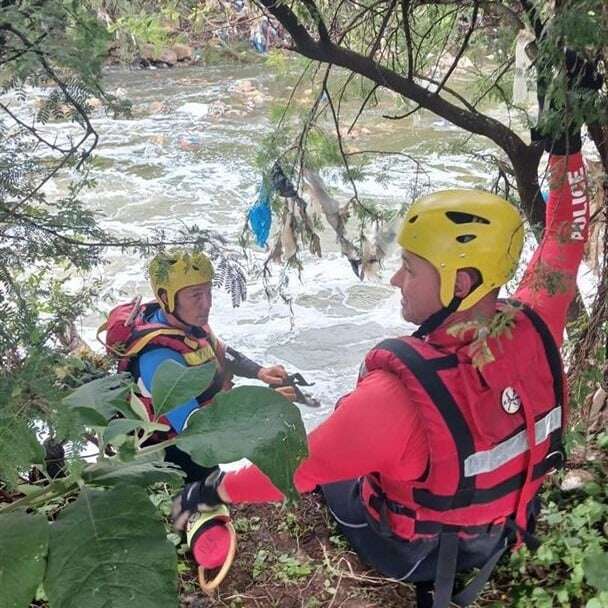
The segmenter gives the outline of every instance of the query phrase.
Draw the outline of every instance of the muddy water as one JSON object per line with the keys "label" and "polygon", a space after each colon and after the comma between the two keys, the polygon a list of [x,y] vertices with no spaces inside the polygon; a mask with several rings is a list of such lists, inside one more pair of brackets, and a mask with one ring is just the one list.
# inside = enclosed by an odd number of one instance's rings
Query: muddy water
{"label": "muddy water", "polygon": [[[89,205],[103,214],[102,224],[121,235],[151,236],[159,224],[169,230],[191,224],[216,230],[236,244],[248,208],[255,196],[260,177],[253,162],[261,138],[270,131],[269,108],[272,101],[286,99],[290,91],[265,65],[229,66],[115,73],[108,75],[106,87],[130,98],[134,104],[134,119],[117,121],[99,117],[95,121],[101,142],[96,152],[98,186],[85,196]],[[315,383],[314,393],[324,403],[322,409],[301,411],[308,427],[318,424],[332,408],[338,397],[352,389],[362,357],[372,345],[387,336],[403,334],[411,329],[400,319],[399,296],[387,283],[397,263],[396,254],[385,261],[385,269],[377,281],[361,283],[354,275],[329,232],[323,237],[324,257],[316,260],[305,255],[301,282],[295,273],[290,275],[289,290],[293,299],[293,318],[284,302],[268,302],[256,271],[266,255],[261,249],[254,250],[246,264],[250,276],[248,301],[234,310],[226,293],[216,290],[211,321],[217,333],[228,343],[261,362],[282,362],[289,370],[298,370]],[[383,109],[373,110],[349,144],[361,149],[388,149],[413,155],[426,166],[426,174],[418,176],[418,186],[437,188],[484,184],[484,168],[447,149],[463,135],[429,113],[402,122],[379,120]],[[394,208],[410,197],[416,177],[415,164],[399,155],[369,166],[358,190],[361,198]],[[101,273],[105,288],[100,308],[107,311],[113,304],[137,294],[150,295],[144,272],[145,260],[114,252]],[[351,194],[335,170],[322,174],[336,199],[346,202]],[[83,321],[83,331],[89,340],[101,315],[92,315]]]}

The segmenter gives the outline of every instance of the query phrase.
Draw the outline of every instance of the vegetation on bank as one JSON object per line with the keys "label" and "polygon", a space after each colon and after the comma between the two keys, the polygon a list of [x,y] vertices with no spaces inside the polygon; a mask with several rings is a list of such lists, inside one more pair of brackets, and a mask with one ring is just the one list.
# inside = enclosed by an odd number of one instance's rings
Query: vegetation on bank
{"label": "vegetation on bank", "polygon": [[[148,44],[156,54],[175,44],[193,44],[227,23],[224,9],[237,3],[180,1],[152,2],[24,0],[3,3],[0,24],[1,101],[0,113],[0,463],[0,605],[27,606],[32,602],[61,608],[66,596],[103,600],[111,583],[131,576],[108,543],[107,552],[86,552],[93,531],[82,524],[85,506],[100,524],[111,510],[122,521],[125,552],[147,572],[134,589],[158,592],[149,605],[177,605],[175,571],[179,572],[181,605],[272,606],[397,606],[412,595],[408,586],[387,583],[366,572],[331,529],[326,533],[327,515],[314,497],[303,499],[293,511],[271,506],[235,509],[242,548],[232,573],[217,599],[203,598],[196,592],[183,546],[158,513],[166,514],[169,495],[180,482],[179,473],[162,464],[160,449],[146,452],[145,437],[158,428],[144,420],[136,401],[126,402],[129,380],[108,375],[112,363],[85,350],[74,330],[74,321],[95,303],[97,287],[88,274],[102,263],[107,248],[135,248],[144,255],[173,241],[202,247],[238,270],[238,256],[216,235],[191,225],[178,234],[158,233],[148,240],[126,241],[106,232],[78,197],[91,183],[88,172],[98,137],[90,118],[93,109],[128,118],[129,105],[103,91],[102,68],[116,47],[128,63]],[[483,100],[491,98],[526,121],[529,115],[513,102],[510,85],[514,76],[515,34],[524,23],[536,34],[536,59],[527,76],[545,97],[547,110],[539,127],[548,136],[559,134],[563,119],[587,123],[598,152],[596,205],[600,229],[605,223],[608,157],[604,89],[593,98],[572,100],[566,93],[561,55],[554,51],[560,39],[585,56],[599,59],[599,69],[605,72],[606,6],[587,0],[582,3],[560,2],[554,15],[546,3],[502,1],[487,9],[479,3],[419,2],[394,3],[354,6],[323,2],[311,13],[311,3],[297,3],[295,15],[308,29],[316,47],[297,40],[300,53],[327,62],[340,57],[324,38],[326,34],[355,52],[367,52],[385,69],[399,70],[415,81],[440,82],[421,97],[412,84],[396,96],[403,119],[422,106],[451,120],[455,107],[472,118],[462,150],[479,155],[469,136],[484,122]],[[597,268],[598,294],[590,316],[582,316],[566,347],[572,383],[570,465],[547,487],[540,530],[546,542],[537,554],[519,553],[503,563],[480,605],[608,607],[605,577],[607,554],[606,324],[608,303],[605,240],[597,239],[601,259]],[[268,176],[278,153],[288,178],[298,187],[305,170],[340,167],[353,187],[353,200],[326,220],[352,245],[351,256],[372,259],[370,228],[386,219],[372,202],[358,198],[357,181],[365,175],[365,163],[379,152],[353,150],[342,135],[379,96],[379,82],[364,78],[358,64],[344,65],[347,74],[303,60],[304,76],[293,82],[292,100],[304,86],[314,90],[311,105],[287,103],[272,109],[277,128],[260,149],[259,166]],[[520,160],[540,159],[540,147],[515,140],[522,158],[500,145],[487,161],[495,189],[523,204],[533,224],[538,217],[538,180],[530,187],[517,167]],[[318,222],[299,223],[279,193],[273,193],[274,210],[292,233],[293,257],[273,248],[274,258],[301,265],[301,251],[314,244]],[[88,586],[72,572],[58,573],[62,558],[110,569]],[[271,473],[288,490],[290,473],[303,452],[298,417],[289,419],[298,449],[289,452],[286,469]],[[495,50],[495,68],[490,76],[474,67],[489,45]],[[273,54],[269,63],[283,79],[291,78],[284,54]],[[348,116],[340,113],[342,97],[361,100],[361,112]],[[450,77],[463,75],[473,83],[466,96],[451,88]],[[49,92],[39,108],[30,103],[33,84]],[[72,180],[60,195],[48,186],[58,177]],[[209,39],[230,50],[233,39],[214,34]],[[228,454],[216,452],[214,460],[234,460],[238,438]],[[269,417],[274,420],[285,407],[271,401]],[[65,556],[66,544],[83,545],[81,553]],[[551,21],[552,27],[540,36],[536,25]],[[114,606],[128,605],[129,595],[118,595]],[[47,130],[59,121],[61,128],[49,139]],[[276,439],[284,437],[272,426],[266,430]],[[356,227],[347,234],[344,227],[350,217]],[[115,527],[106,527],[103,538],[111,539]],[[171,402],[165,390],[156,401]],[[143,489],[152,486],[152,504]],[[92,451],[93,463],[82,458]],[[228,420],[216,422],[225,431]],[[549,76],[557,78],[547,90]]]}

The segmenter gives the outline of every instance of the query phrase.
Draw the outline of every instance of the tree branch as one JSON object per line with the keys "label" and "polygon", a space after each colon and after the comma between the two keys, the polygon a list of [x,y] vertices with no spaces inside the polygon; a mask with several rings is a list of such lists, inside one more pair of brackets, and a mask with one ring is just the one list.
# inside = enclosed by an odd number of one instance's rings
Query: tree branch
{"label": "tree branch", "polygon": [[466,33],[462,44],[450,67],[443,78],[435,92],[436,95],[440,95],[439,94],[457,66],[468,45],[471,36],[475,29],[479,6],[479,2],[475,0],[473,11],[471,18],[471,23]]}
{"label": "tree branch", "polygon": [[410,26],[409,20],[410,0],[401,0],[401,9],[403,21],[403,26],[406,42],[407,62],[408,60],[407,71],[407,76],[410,81],[412,79],[415,67],[413,57],[413,50]]}
{"label": "tree branch", "polygon": [[487,137],[501,147],[511,157],[515,157],[528,147],[517,134],[503,125],[499,121],[477,111],[463,109],[449,102],[444,98],[431,92],[409,79],[352,50],[339,47],[330,42],[323,45],[316,43],[301,24],[291,9],[284,4],[277,4],[275,0],[255,0],[269,10],[284,26],[291,36],[299,53],[317,61],[337,65],[354,71],[385,87],[401,94],[436,114],[445,118],[457,126],[473,133]]}
{"label": "tree branch", "polygon": [[327,43],[331,42],[330,36],[326,26],[318,8],[313,0],[301,0],[302,4],[306,7],[313,20],[316,24],[319,35],[320,41],[323,43]]}

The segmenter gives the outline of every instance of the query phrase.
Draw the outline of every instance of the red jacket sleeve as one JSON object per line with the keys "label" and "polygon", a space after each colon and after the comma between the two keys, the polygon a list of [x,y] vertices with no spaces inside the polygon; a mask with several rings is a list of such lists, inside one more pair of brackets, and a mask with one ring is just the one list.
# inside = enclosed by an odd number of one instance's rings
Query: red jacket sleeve
{"label": "red jacket sleeve", "polygon": [[[308,436],[309,455],[299,466],[294,476],[294,483],[300,493],[311,491],[318,485],[360,477],[374,471],[389,472],[398,479],[415,479],[423,473],[428,459],[428,448],[416,408],[411,402],[405,388],[396,376],[382,370],[372,372],[362,380],[354,391],[342,399],[338,408]],[[250,466],[226,475],[223,486],[232,502],[262,502],[283,500],[283,496],[257,467]]]}
{"label": "red jacket sleeve", "polygon": [[558,345],[562,343],[567,311],[575,293],[577,272],[584,253],[584,247],[588,234],[589,210],[586,175],[581,152],[566,156],[549,156],[550,192],[547,206],[546,227],[544,236],[531,261],[516,293],[515,298],[525,303],[539,313],[549,327]]}

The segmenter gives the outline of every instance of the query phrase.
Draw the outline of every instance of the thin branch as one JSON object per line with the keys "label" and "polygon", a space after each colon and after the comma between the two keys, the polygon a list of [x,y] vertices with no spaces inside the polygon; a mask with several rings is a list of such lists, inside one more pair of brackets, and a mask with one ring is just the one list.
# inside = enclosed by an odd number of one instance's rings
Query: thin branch
{"label": "thin branch", "polygon": [[27,124],[21,120],[4,104],[0,101],[0,107],[4,112],[10,116],[12,120],[32,134],[37,139],[51,149],[61,153],[62,154],[69,154],[73,153],[74,148],[66,149],[60,147],[46,140],[40,135],[36,128]]}
{"label": "thin branch", "polygon": [[456,68],[461,58],[468,46],[469,41],[475,29],[479,7],[479,1],[475,0],[473,11],[471,18],[471,23],[466,33],[462,44],[452,63],[435,92],[436,95],[440,95],[439,94]]}
{"label": "thin branch", "polygon": [[374,59],[374,57],[380,45],[386,29],[391,18],[396,4],[398,0],[392,0],[390,5],[387,9],[385,13],[377,35],[368,56],[370,59]]}
{"label": "thin branch", "polygon": [[351,132],[365,108],[368,102],[375,93],[379,87],[376,83],[374,86],[366,97],[358,111],[347,132],[348,135]]}
{"label": "thin branch", "polygon": [[323,43],[327,43],[331,42],[330,36],[325,23],[318,8],[313,0],[301,0],[302,4],[305,6],[313,20],[316,24],[319,35],[320,41]]}
{"label": "thin branch", "polygon": [[408,60],[407,73],[408,79],[412,79],[415,67],[413,57],[413,49],[409,18],[410,0],[401,0],[401,9],[403,21],[403,26],[406,42],[407,62]]}

